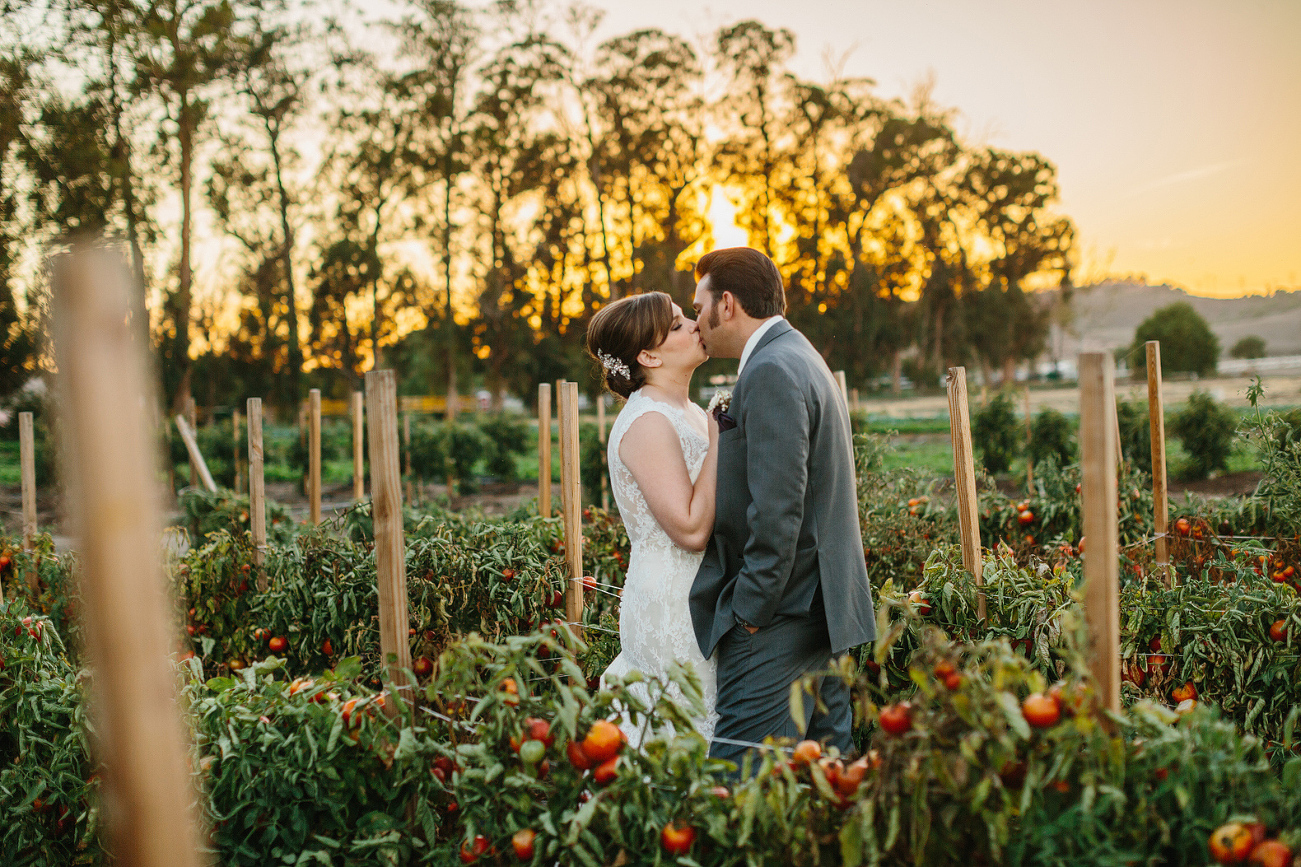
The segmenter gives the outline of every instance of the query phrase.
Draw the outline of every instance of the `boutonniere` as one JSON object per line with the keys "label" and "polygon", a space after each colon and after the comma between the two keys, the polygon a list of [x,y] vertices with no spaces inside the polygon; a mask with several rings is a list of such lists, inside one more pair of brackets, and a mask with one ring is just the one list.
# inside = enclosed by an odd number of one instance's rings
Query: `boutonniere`
{"label": "boutonniere", "polygon": [[707,408],[707,412],[713,413],[716,409],[721,412],[725,412],[729,409],[732,396],[732,391],[724,389],[716,392],[713,396]]}

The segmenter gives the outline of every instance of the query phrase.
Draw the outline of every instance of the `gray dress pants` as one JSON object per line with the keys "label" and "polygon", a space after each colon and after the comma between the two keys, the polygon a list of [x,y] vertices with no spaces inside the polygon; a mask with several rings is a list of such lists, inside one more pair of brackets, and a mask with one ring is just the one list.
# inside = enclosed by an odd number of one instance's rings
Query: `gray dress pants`
{"label": "gray dress pants", "polygon": [[[717,709],[719,713],[709,756],[735,762],[739,768],[748,746],[731,742],[760,743],[768,736],[797,738],[801,736],[790,711],[790,685],[809,672],[826,670],[830,666],[831,650],[824,612],[819,608],[805,616],[778,616],[751,636],[747,629],[737,624],[723,637],[717,648]],[[852,714],[849,690],[839,678],[819,677],[815,686],[827,711],[816,711],[817,699],[806,695],[804,705],[805,738],[836,746],[844,756],[852,749]]]}

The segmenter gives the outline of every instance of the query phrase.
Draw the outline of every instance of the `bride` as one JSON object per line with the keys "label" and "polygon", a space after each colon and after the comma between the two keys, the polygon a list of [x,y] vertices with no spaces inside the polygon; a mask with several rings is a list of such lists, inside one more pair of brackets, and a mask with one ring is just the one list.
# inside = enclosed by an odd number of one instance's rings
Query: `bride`
{"label": "bride", "polygon": [[[606,387],[627,401],[613,425],[608,442],[608,461],[612,490],[632,546],[622,597],[619,628],[622,650],[601,679],[634,671],[666,682],[669,665],[677,660],[694,667],[702,683],[706,714],[695,721],[698,730],[708,741],[717,719],[715,663],[702,657],[694,634],[688,604],[690,591],[714,524],[718,429],[716,421],[688,398],[691,373],[708,358],[696,326],[664,292],[651,292],[611,302],[593,317],[587,333],[587,349],[602,365]],[[640,734],[625,722],[624,730],[634,744]],[[669,696],[681,698],[679,687],[669,682]],[[629,686],[648,698],[645,683]]]}

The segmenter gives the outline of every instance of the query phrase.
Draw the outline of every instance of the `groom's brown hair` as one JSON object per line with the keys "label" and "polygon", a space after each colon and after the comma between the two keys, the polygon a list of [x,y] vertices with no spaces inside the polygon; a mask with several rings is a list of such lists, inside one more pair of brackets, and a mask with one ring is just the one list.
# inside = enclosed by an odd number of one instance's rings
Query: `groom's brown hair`
{"label": "groom's brown hair", "polygon": [[760,251],[746,247],[720,248],[708,253],[697,262],[694,273],[698,281],[709,275],[709,289],[716,305],[721,300],[724,292],[729,292],[736,298],[744,312],[752,318],[763,319],[783,314],[787,308],[782,278],[774,262]]}

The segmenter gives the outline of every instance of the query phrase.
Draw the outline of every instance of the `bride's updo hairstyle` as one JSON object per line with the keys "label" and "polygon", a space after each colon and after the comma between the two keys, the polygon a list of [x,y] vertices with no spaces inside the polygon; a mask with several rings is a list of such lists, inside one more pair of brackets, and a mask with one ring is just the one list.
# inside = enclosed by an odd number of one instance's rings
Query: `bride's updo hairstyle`
{"label": "bride's updo hairstyle", "polygon": [[611,392],[625,399],[646,383],[646,372],[635,360],[641,351],[659,346],[667,337],[673,322],[672,302],[669,295],[655,291],[623,298],[601,308],[592,318],[587,331],[587,348],[589,353],[601,366],[604,382]]}

